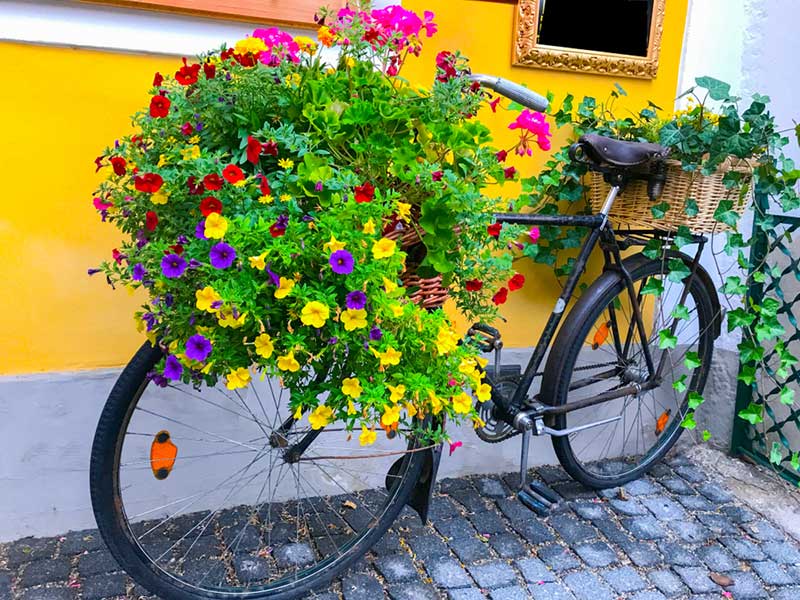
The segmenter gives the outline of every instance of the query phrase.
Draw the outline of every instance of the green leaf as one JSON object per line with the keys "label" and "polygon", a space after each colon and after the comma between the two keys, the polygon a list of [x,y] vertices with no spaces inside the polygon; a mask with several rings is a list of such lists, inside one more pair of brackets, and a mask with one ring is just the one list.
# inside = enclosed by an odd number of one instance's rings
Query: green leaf
{"label": "green leaf", "polygon": [[755,271],[752,275],[753,280],[758,283],[764,283],[766,280],[766,274],[760,271]]}
{"label": "green leaf", "polygon": [[721,200],[717,208],[714,213],[714,219],[731,227],[735,227],[740,217],[738,213],[733,208],[733,202],[730,200]]}
{"label": "green leaf", "polygon": [[738,375],[737,374],[737,379],[741,381],[747,385],[751,385],[755,382],[756,378],[756,370],[755,366],[749,365],[742,366]]}
{"label": "green leaf", "polygon": [[622,96],[627,96],[627,92],[625,91],[619,83],[614,83],[614,86],[618,93]]}
{"label": "green leaf", "polygon": [[690,351],[685,355],[684,363],[687,368],[691,370],[698,368],[702,364],[698,353]]}
{"label": "green leaf", "polygon": [[797,471],[800,471],[800,453],[796,452],[792,454],[790,461],[791,466]]}
{"label": "green leaf", "polygon": [[662,241],[656,238],[652,238],[654,239],[649,240],[643,249],[642,252],[646,257],[654,260],[660,257],[663,249],[663,245]]}
{"label": "green leaf", "polygon": [[687,374],[683,374],[679,379],[673,382],[672,386],[678,393],[682,393],[688,388],[685,382],[687,378]]}
{"label": "green leaf", "polygon": [[704,442],[708,442],[711,439],[712,435],[708,430],[704,430],[702,433],[702,438]]}
{"label": "green leaf", "polygon": [[664,349],[672,349],[676,348],[678,339],[677,336],[671,333],[670,330],[665,328],[659,331],[659,348],[663,350]]}
{"label": "green leaf", "polygon": [[673,239],[673,242],[678,249],[682,248],[693,243],[693,238],[691,233],[687,226],[681,225],[678,229]]}
{"label": "green leaf", "polygon": [[730,93],[731,85],[715,78],[706,76],[696,78],[695,81],[697,85],[706,89],[709,91],[709,96],[714,100],[723,101],[731,99]]}
{"label": "green leaf", "polygon": [[739,417],[753,425],[763,422],[763,405],[752,402],[744,409],[737,413]]}
{"label": "green leaf", "polygon": [[732,331],[737,328],[746,328],[750,326],[755,319],[755,315],[746,311],[743,307],[739,307],[727,313],[728,332]]}
{"label": "green leaf", "polygon": [[742,282],[740,276],[730,276],[726,278],[722,292],[727,295],[740,296],[746,294],[747,290],[746,284]]}
{"label": "green leaf", "polygon": [[703,396],[698,393],[693,391],[688,394],[688,405],[689,409],[693,411],[703,404],[704,400]]}
{"label": "green leaf", "polygon": [[781,389],[780,396],[780,401],[782,404],[791,406],[794,402],[795,391],[791,387],[786,386]]}
{"label": "green leaf", "polygon": [[683,260],[676,258],[670,260],[668,264],[668,271],[667,279],[672,282],[679,283],[691,274],[690,270]]}
{"label": "green leaf", "polygon": [[666,202],[662,202],[651,207],[651,213],[655,219],[660,220],[664,218],[667,212],[672,206]]}
{"label": "green leaf", "polygon": [[641,290],[642,295],[651,295],[660,296],[664,292],[664,288],[663,281],[657,278],[649,278]]}
{"label": "green leaf", "polygon": [[671,313],[671,316],[676,319],[684,320],[688,320],[690,318],[690,314],[688,308],[684,305],[680,304],[675,306]]}
{"label": "green leaf", "polygon": [[699,208],[696,201],[692,198],[688,198],[684,204],[684,212],[687,216],[692,217],[696,216],[699,212]]}
{"label": "green leaf", "polygon": [[696,428],[697,424],[695,420],[695,416],[693,412],[689,412],[684,418],[681,423],[681,426],[689,430],[693,430]]}
{"label": "green leaf", "polygon": [[770,453],[769,459],[772,464],[779,465],[782,461],[782,456],[781,447],[778,442],[773,442]]}
{"label": "green leaf", "polygon": [[743,363],[747,363],[753,361],[761,361],[764,356],[765,348],[748,339],[741,342],[738,346],[740,353],[740,361]]}

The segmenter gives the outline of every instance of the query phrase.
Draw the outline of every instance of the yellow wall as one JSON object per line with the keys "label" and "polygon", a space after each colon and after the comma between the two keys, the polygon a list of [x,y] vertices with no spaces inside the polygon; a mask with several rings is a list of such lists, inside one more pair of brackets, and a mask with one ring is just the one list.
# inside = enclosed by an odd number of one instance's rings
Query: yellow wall
{"label": "yellow wall", "polygon": [[[126,54],[0,42],[7,92],[0,97],[2,128],[0,151],[0,179],[3,183],[0,217],[0,278],[5,284],[3,307],[0,317],[0,374],[106,367],[125,363],[142,339],[134,330],[131,315],[138,302],[125,291],[111,291],[100,277],[87,278],[86,269],[109,255],[119,239],[113,227],[99,222],[90,200],[97,181],[92,160],[130,125],[127,117],[146,103],[146,91],[156,70],[171,72],[176,68],[177,58]],[[512,5],[476,0],[404,0],[406,8],[435,11],[441,32],[429,42],[421,59],[409,61],[405,76],[422,83],[431,81],[435,54],[442,49],[459,49],[472,59],[473,70],[513,78],[539,91],[553,90],[559,97],[568,91],[606,98],[615,78],[510,67]],[[660,75],[655,81],[621,80],[633,107],[650,98],[661,106],[671,106],[675,93],[687,0],[668,0]],[[504,313],[516,326],[505,331],[507,345],[530,346],[545,314],[549,313],[556,290],[553,277],[546,269],[524,268],[529,284],[511,297]],[[502,144],[512,144],[507,113],[491,120]],[[516,164],[524,174],[535,172],[539,160],[527,159]]]}

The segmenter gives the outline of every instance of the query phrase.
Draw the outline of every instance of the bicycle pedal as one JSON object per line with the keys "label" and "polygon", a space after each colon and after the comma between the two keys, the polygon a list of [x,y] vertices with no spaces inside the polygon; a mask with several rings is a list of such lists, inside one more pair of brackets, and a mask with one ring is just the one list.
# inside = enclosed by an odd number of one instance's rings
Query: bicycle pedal
{"label": "bicycle pedal", "polygon": [[548,515],[550,506],[546,504],[525,489],[524,489],[517,492],[517,497],[520,502],[539,516],[543,517]]}
{"label": "bicycle pedal", "polygon": [[531,482],[527,485],[533,493],[543,498],[551,504],[558,504],[561,498],[557,493],[545,484],[537,482]]}

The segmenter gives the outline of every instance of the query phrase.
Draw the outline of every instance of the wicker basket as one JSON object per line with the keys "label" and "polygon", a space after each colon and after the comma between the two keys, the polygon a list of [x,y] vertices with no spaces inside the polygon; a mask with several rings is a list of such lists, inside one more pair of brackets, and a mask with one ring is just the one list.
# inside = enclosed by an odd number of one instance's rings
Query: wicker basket
{"label": "wicker basket", "polygon": [[[752,175],[752,168],[746,161],[739,159],[730,159],[721,165],[715,173],[706,176],[699,172],[688,172],[683,170],[679,161],[667,160],[666,182],[662,196],[654,203],[648,198],[646,181],[634,180],[630,182],[616,200],[609,216],[615,228],[637,228],[673,231],[685,224],[692,232],[720,232],[730,228],[714,219],[714,214],[720,201],[726,199],[734,200],[734,209],[741,215],[752,198],[752,185],[746,198],[740,201],[737,188],[727,189],[723,182],[724,174],[732,170]],[[590,202],[593,212],[599,213],[611,187],[604,181],[601,173],[590,171],[587,176]],[[662,219],[656,219],[652,213],[651,208],[662,201],[671,206]],[[697,203],[698,213],[692,217],[687,216],[684,210],[686,200],[691,198]]]}

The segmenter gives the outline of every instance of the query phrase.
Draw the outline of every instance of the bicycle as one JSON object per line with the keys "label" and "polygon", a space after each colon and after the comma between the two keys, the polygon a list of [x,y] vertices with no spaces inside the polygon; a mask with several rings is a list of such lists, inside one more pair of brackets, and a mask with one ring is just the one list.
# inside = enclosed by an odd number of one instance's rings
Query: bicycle
{"label": "bicycle", "polygon": [[[295,599],[323,586],[369,551],[408,504],[425,520],[442,450],[413,436],[388,436],[371,448],[350,447],[340,440],[344,428],[333,425],[316,430],[296,425],[279,382],[267,378],[244,391],[151,385],[147,375],[162,356],[160,348],[145,343],[119,376],[102,413],[93,443],[90,479],[92,503],[101,534],[120,565],[142,586],[168,600],[211,598]],[[647,179],[652,197],[657,197],[664,180],[662,147],[586,135],[572,147],[571,157],[604,174],[612,188],[600,213],[592,215],[497,214],[497,222],[581,227],[589,231],[526,368],[501,363],[502,340],[496,329],[478,323],[468,331],[496,359],[486,375],[493,388],[492,399],[479,406],[486,425],[477,432],[486,442],[498,442],[522,433],[519,500],[540,515],[558,498],[546,487],[526,481],[529,442],[532,435],[551,435],[559,461],[573,478],[593,488],[616,487],[640,476],[664,455],[679,438],[692,393],[702,393],[721,321],[720,303],[710,277],[699,261],[707,239],[697,234],[695,257],[667,249],[672,234],[654,229],[616,232],[607,217],[619,193],[632,178]],[[545,98],[504,79],[474,75],[481,84],[532,109],[546,110]],[[592,252],[600,244],[604,270],[564,315]],[[658,237],[665,249],[657,260],[640,253],[623,258],[623,252]],[[682,281],[670,279],[667,260],[685,263],[690,274]],[[680,344],[663,348],[655,341],[665,326]],[[689,370],[683,357],[690,355],[699,366]],[[530,396],[531,385],[540,378],[540,392]]]}

